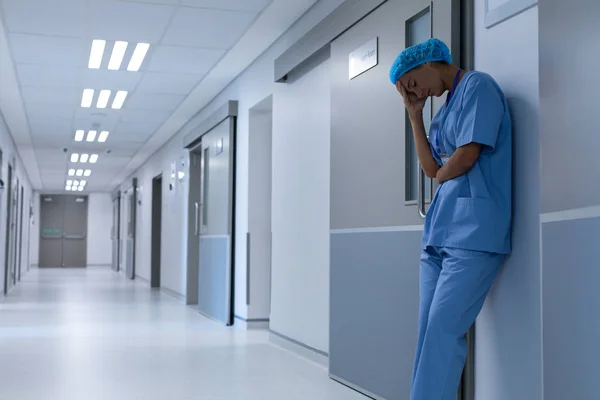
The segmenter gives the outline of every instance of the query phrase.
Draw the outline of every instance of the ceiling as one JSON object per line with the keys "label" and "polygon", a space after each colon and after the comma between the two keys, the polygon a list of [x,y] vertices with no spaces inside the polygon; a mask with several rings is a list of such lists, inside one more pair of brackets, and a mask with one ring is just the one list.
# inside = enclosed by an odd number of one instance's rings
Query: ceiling
{"label": "ceiling", "polygon": [[[273,42],[316,1],[313,0],[0,0],[0,56],[0,108],[10,129],[33,185],[38,189],[51,191],[64,190],[68,169],[92,169],[86,191],[110,191],[136,169]],[[93,39],[105,39],[106,45],[102,64],[98,70],[87,68]],[[127,65],[137,43],[150,43],[150,48],[138,72],[127,71]],[[120,70],[109,70],[107,66],[116,40],[129,42]],[[110,131],[106,143],[75,142],[76,130]],[[100,155],[96,164],[71,163],[70,159],[73,152]],[[99,90],[111,90],[109,106],[100,110],[96,106]],[[128,95],[121,110],[110,108],[116,91],[127,91]],[[91,108],[82,108],[82,92],[87,88],[96,90]]]}

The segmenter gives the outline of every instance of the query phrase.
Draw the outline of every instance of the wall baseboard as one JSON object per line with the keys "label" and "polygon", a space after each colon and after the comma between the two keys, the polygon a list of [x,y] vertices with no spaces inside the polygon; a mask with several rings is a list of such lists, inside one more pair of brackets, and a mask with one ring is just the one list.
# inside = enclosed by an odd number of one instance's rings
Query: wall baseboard
{"label": "wall baseboard", "polygon": [[270,322],[269,318],[259,319],[246,319],[242,317],[235,315],[234,320],[234,327],[236,328],[248,330],[268,330]]}
{"label": "wall baseboard", "polygon": [[140,281],[149,285],[151,284],[151,281],[148,279],[144,277],[137,275],[135,277],[136,280]]}
{"label": "wall baseboard", "polygon": [[183,302],[185,302],[185,295],[184,295],[173,290],[165,287],[161,287],[160,290],[163,293],[167,295]]}
{"label": "wall baseboard", "polygon": [[269,330],[270,335],[269,340],[271,344],[300,356],[325,368],[329,368],[329,357],[328,353],[322,351],[272,330]]}

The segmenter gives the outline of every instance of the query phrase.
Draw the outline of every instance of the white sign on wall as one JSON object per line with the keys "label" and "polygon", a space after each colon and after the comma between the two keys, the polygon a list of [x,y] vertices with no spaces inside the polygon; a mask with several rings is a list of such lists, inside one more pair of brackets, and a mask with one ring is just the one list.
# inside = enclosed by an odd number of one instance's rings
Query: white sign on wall
{"label": "white sign on wall", "polygon": [[376,37],[363,45],[354,51],[349,56],[349,79],[352,79],[374,67],[378,65],[378,38]]}

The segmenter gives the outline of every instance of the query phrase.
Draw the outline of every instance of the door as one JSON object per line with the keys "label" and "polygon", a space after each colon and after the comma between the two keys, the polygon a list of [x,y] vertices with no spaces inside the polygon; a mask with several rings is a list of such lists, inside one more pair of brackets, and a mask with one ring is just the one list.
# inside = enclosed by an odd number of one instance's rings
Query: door
{"label": "door", "polygon": [[205,315],[229,325],[233,323],[232,306],[233,244],[234,170],[234,132],[235,126],[233,118],[228,118],[202,137],[201,176],[201,187],[199,211],[200,226],[199,253],[199,268],[198,303],[200,312]]}
{"label": "door", "polygon": [[162,226],[162,176],[154,177],[152,184],[152,217],[151,246],[151,288],[160,288],[161,284],[161,248]]}
{"label": "door", "polygon": [[7,187],[6,191],[7,195],[7,212],[5,250],[4,287],[4,294],[7,294],[9,290],[13,287],[11,272],[11,260],[12,246],[11,246],[13,239],[13,223],[12,225],[14,211],[13,188],[13,172],[12,165],[9,163],[8,168]]}
{"label": "door", "polygon": [[114,271],[119,271],[119,263],[120,257],[119,253],[120,249],[120,195],[119,195],[113,199],[113,221],[111,233],[112,245],[112,267]]}
{"label": "door", "polygon": [[127,216],[127,225],[126,248],[126,263],[125,268],[126,276],[130,279],[135,279],[135,251],[136,229],[136,217],[137,179],[133,179],[133,186],[127,192],[126,198]]}
{"label": "door", "polygon": [[63,267],[74,268],[86,267],[87,263],[87,224],[88,200],[86,196],[65,196],[63,201],[64,207],[63,250]]}
{"label": "door", "polygon": [[12,199],[13,202],[11,220],[11,240],[12,238],[11,247],[11,272],[12,286],[16,285],[17,279],[18,258],[19,240],[19,226],[18,219],[20,212],[19,202],[20,182],[18,178],[16,180],[16,184],[13,190]]}
{"label": "door", "polygon": [[41,195],[40,226],[40,235],[39,268],[58,268],[63,266],[63,245],[62,241],[63,237],[64,209],[64,196],[54,195]]}
{"label": "door", "polygon": [[17,268],[17,280],[21,281],[22,267],[22,254],[23,240],[22,242],[23,236],[23,227],[24,205],[24,189],[22,186],[20,191],[19,216],[18,222],[19,234],[19,243],[18,247]]}
{"label": "door", "polygon": [[[451,48],[456,60],[460,60],[459,48],[460,22],[453,19],[459,1],[389,0],[331,43],[331,161],[330,312],[330,376],[372,397],[390,400],[409,399],[416,344],[419,300],[419,268],[425,204],[430,192],[420,173],[409,126],[401,97],[389,80],[389,69],[400,51],[412,44],[435,36],[445,41]],[[367,48],[369,54],[378,53],[378,65],[357,76],[350,78],[350,54]],[[444,99],[434,99],[428,103],[427,120],[443,103]]]}

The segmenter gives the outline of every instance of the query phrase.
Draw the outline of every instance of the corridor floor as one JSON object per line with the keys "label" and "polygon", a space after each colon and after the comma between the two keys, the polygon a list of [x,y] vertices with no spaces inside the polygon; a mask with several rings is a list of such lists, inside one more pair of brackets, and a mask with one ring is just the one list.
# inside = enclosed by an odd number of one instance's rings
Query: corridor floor
{"label": "corridor floor", "polygon": [[268,333],[227,328],[202,317],[191,308],[168,296],[149,289],[146,285],[129,281],[108,269],[91,268],[79,270],[32,270],[0,305],[0,400],[271,400],[365,400],[363,396],[330,380],[325,369],[268,343]]}

